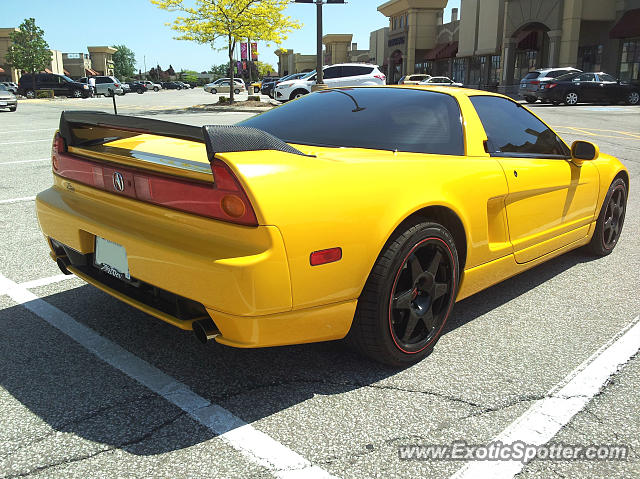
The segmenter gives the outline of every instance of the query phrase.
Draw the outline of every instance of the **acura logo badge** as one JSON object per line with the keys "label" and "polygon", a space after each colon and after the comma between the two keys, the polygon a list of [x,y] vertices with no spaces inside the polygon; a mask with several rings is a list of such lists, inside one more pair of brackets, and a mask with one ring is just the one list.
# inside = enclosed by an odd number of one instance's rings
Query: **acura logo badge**
{"label": "acura logo badge", "polygon": [[116,190],[121,192],[124,191],[124,180],[122,174],[116,171],[113,175],[113,185],[115,189]]}

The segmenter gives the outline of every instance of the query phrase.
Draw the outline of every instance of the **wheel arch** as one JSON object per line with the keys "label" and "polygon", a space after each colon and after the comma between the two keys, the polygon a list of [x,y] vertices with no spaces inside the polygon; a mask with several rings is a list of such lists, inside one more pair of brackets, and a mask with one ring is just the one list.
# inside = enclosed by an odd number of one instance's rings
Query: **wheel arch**
{"label": "wheel arch", "polygon": [[627,191],[627,195],[628,195],[630,184],[630,180],[629,175],[627,171],[623,169],[619,171],[613,179],[612,182],[619,178],[623,179],[625,183]]}

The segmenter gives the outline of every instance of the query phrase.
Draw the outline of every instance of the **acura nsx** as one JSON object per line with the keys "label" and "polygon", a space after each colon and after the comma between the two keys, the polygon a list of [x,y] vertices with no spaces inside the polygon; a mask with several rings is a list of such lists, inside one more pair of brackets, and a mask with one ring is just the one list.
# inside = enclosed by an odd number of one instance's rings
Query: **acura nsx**
{"label": "acura nsx", "polygon": [[497,94],[462,88],[405,85],[398,87],[356,87],[319,91],[232,126],[195,126],[96,112],[64,111],[52,148],[53,186],[37,195],[37,215],[53,257],[64,273],[72,273],[113,296],[181,329],[193,330],[199,339],[241,348],[262,347],[343,339],[373,359],[395,366],[407,366],[424,358],[435,347],[455,302],[574,248],[583,247],[592,255],[609,255],[621,236],[630,178],[624,165],[589,142],[577,141],[569,147],[551,128],[521,104]]}

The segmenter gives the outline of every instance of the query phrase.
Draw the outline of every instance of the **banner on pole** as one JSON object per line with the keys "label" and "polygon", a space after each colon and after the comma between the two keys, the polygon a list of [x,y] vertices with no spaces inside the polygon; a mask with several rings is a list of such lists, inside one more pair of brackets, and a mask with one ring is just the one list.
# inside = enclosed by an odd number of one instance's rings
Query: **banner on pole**
{"label": "banner on pole", "polygon": [[251,45],[251,57],[252,61],[257,61],[258,59],[258,49],[257,44],[256,42],[252,42]]}
{"label": "banner on pole", "polygon": [[242,43],[240,44],[241,56],[241,60],[247,60],[248,58],[248,44],[246,43]]}

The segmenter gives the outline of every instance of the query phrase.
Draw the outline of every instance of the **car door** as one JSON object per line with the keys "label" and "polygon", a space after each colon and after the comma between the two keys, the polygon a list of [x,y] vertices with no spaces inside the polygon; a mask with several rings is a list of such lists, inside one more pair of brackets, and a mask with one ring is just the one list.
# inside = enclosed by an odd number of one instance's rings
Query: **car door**
{"label": "car door", "polygon": [[526,263],[585,237],[594,218],[599,188],[599,176],[596,167],[591,162],[583,162],[580,167],[571,161],[569,149],[552,130],[520,104],[506,98],[483,95],[470,97],[487,134],[486,150],[502,164],[510,192],[506,198],[506,207],[509,236],[514,249],[515,260],[519,263]]}
{"label": "car door", "polygon": [[226,81],[221,81],[216,87],[218,93],[229,93],[230,91],[230,81],[228,80],[224,80]]}
{"label": "car door", "polygon": [[600,99],[612,102],[617,102],[623,100],[625,97],[626,88],[614,77],[605,73],[597,74],[598,83],[600,86]]}
{"label": "car door", "polygon": [[323,80],[325,84],[329,87],[334,87],[341,86],[341,81],[343,80],[342,76],[342,72],[343,66],[331,66],[323,70]]}
{"label": "car door", "polygon": [[572,79],[574,89],[578,94],[580,101],[589,102],[597,101],[600,93],[598,90],[599,87],[596,81],[595,73],[583,73]]}

